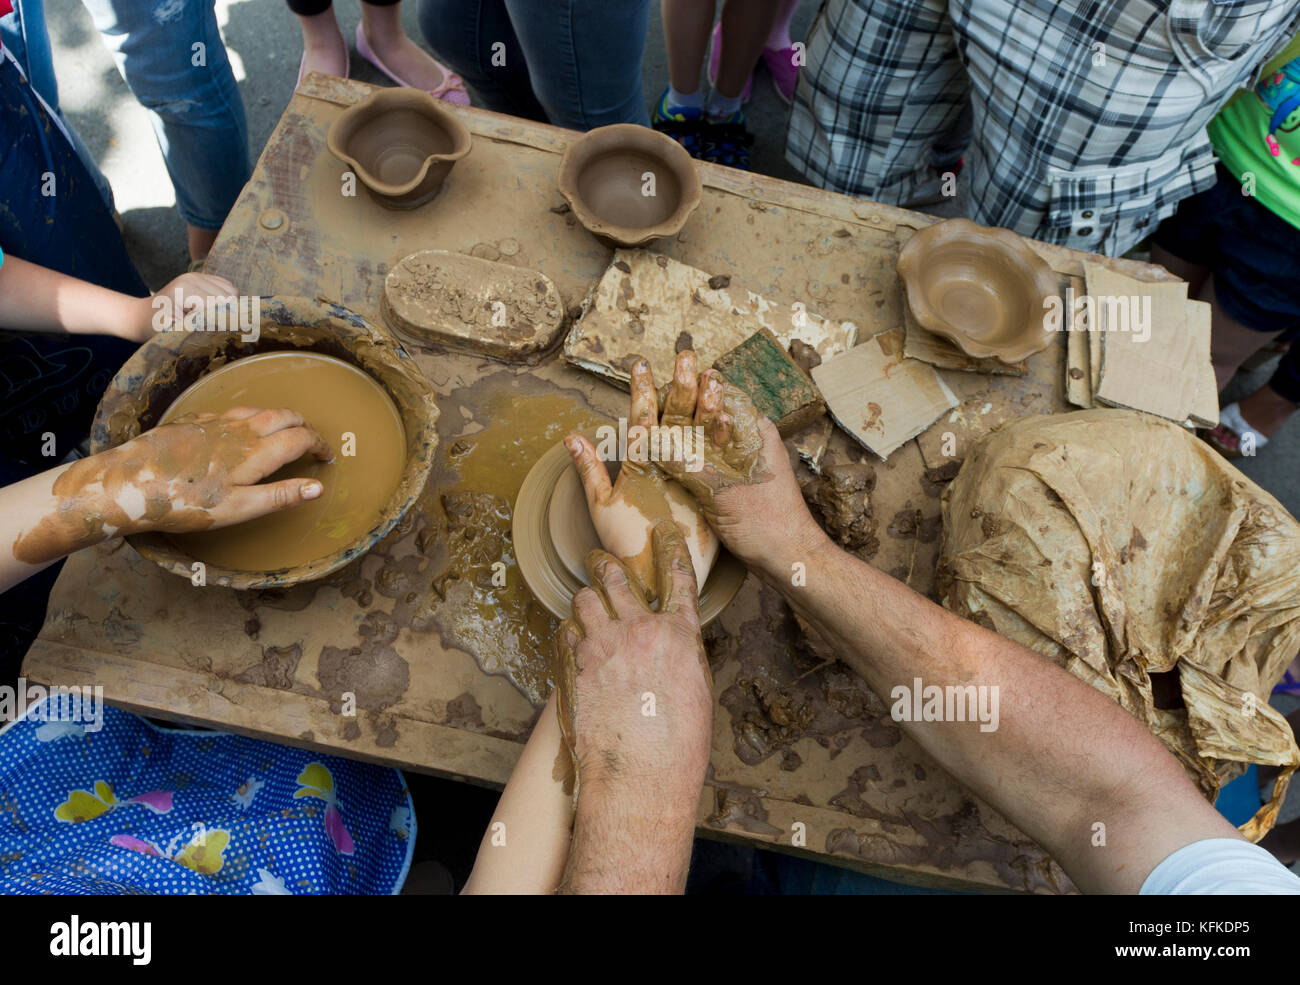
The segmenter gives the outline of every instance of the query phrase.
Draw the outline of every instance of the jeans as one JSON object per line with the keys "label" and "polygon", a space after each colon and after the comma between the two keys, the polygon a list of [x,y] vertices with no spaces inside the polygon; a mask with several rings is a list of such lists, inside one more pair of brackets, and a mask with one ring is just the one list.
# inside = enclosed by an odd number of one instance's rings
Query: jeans
{"label": "jeans", "polygon": [[137,101],[149,112],[176,195],[178,210],[188,224],[203,229],[219,229],[251,174],[245,113],[215,17],[214,0],[169,0],[163,4],[146,0],[82,0]]}
{"label": "jeans", "polygon": [[465,79],[487,109],[581,131],[616,123],[650,124],[642,88],[641,65],[647,34],[651,0],[420,0],[419,21],[426,40],[439,58]]}
{"label": "jeans", "polygon": [[108,207],[112,210],[113,200],[111,188],[88,149],[59,109],[59,99],[44,11],[43,0],[15,0],[13,13],[0,18],[0,42],[19,64],[34,89],[63,123],[69,138]]}

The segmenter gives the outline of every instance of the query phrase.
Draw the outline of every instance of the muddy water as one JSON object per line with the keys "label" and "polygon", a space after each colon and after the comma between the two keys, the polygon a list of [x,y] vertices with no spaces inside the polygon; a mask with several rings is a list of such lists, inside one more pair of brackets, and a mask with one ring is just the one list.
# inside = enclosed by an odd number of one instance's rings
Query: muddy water
{"label": "muddy water", "polygon": [[245,357],[201,378],[173,403],[164,416],[164,423],[187,413],[218,413],[234,407],[290,408],[301,414],[326,440],[336,455],[333,462],[323,463],[307,455],[281,469],[265,481],[294,477],[316,477],[325,488],[320,499],[232,527],[172,537],[178,546],[205,563],[246,571],[273,570],[309,562],[339,550],[373,527],[400,480],[405,460],[405,436],[400,416],[386,392],[370,376],[341,360],[315,353],[277,352]]}

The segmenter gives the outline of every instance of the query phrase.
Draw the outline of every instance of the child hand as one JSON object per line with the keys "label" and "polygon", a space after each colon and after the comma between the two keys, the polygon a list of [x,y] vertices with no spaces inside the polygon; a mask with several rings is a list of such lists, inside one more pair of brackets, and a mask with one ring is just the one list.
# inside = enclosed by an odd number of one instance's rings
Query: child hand
{"label": "child hand", "polygon": [[[136,299],[133,315],[120,333],[123,337],[142,343],[161,331],[183,330],[185,317],[194,312],[203,312],[211,298],[238,299],[236,287],[225,278],[201,273],[186,273],[174,279],[152,297]],[[231,324],[238,324],[237,309],[229,312]],[[237,304],[237,300],[230,300],[227,304]]]}

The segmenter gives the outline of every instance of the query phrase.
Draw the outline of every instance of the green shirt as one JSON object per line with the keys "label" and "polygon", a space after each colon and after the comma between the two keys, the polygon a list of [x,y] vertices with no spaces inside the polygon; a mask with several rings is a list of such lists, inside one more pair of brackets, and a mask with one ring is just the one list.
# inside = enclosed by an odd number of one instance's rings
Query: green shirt
{"label": "green shirt", "polygon": [[1255,195],[1260,203],[1293,225],[1300,227],[1300,36],[1296,37],[1280,54],[1267,64],[1256,86],[1233,97],[1207,127],[1215,151],[1226,168],[1247,188],[1253,175]]}

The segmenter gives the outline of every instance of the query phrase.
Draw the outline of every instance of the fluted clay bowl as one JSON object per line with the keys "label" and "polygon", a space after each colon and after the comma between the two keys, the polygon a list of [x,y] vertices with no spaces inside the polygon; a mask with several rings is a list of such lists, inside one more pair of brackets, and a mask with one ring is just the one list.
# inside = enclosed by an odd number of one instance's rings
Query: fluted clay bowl
{"label": "fluted clay bowl", "polygon": [[595,236],[612,245],[627,247],[641,246],[653,240],[678,233],[702,199],[702,186],[693,160],[683,147],[666,135],[638,125],[619,124],[596,128],[571,142],[562,157],[558,175],[559,189],[580,223]]}
{"label": "fluted clay bowl", "polygon": [[949,219],[916,232],[903,248],[897,266],[911,312],[920,326],[954,343],[967,355],[978,358],[994,357],[1006,363],[1016,363],[1047,347],[1053,336],[1045,324],[1044,299],[1058,294],[1057,279],[1051,268],[1017,235],[1005,229],[984,227],[965,219]]}
{"label": "fluted clay bowl", "polygon": [[353,169],[361,182],[378,202],[391,209],[411,209],[428,201],[436,195],[456,163],[471,151],[471,136],[467,127],[440,101],[425,92],[404,87],[380,89],[343,112],[328,129],[327,146],[331,153]]}
{"label": "fluted clay bowl", "polygon": [[[91,429],[91,450],[94,454],[129,440],[158,425],[173,402],[199,378],[245,356],[274,352],[312,352],[334,357],[366,373],[384,389],[401,417],[405,439],[405,462],[396,486],[372,527],[330,553],[304,563],[272,570],[251,571],[206,564],[206,584],[238,589],[284,587],[321,578],[363,555],[396,526],[421,493],[430,474],[438,440],[436,426],[439,412],[432,389],[407,351],[390,336],[342,306],[305,297],[260,298],[260,330],[255,340],[230,331],[180,331],[159,333],[142,345],[114,377],[99,404]],[[196,559],[163,532],[130,535],[126,540],[140,555],[172,573],[190,579]]]}

